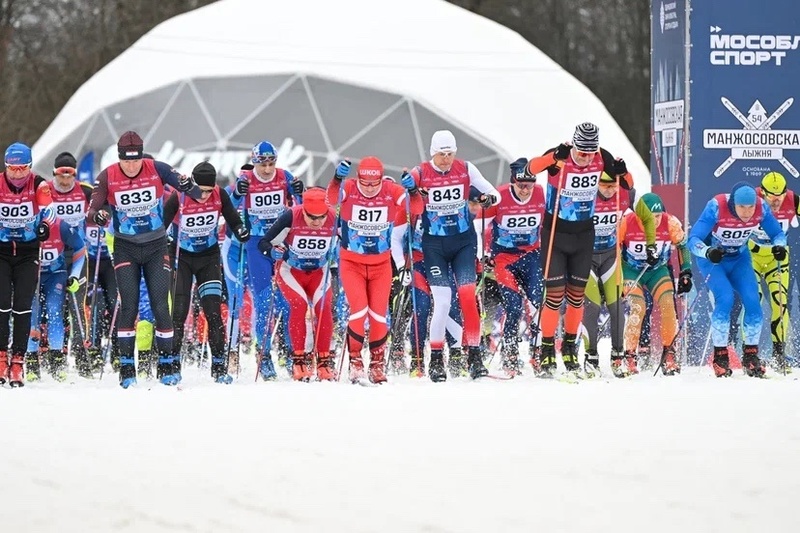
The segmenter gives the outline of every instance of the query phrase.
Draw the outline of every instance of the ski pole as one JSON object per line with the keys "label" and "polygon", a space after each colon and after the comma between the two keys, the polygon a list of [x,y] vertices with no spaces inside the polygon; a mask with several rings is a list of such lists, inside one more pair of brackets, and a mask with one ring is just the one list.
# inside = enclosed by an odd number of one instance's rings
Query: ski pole
{"label": "ski pole", "polygon": [[97,314],[97,301],[99,289],[99,273],[101,257],[100,249],[104,230],[101,226],[98,226],[97,239],[97,247],[93,280],[93,292],[90,307],[90,314],[91,326],[89,330],[91,345],[94,345],[95,339],[99,340],[97,334],[97,326],[96,322]]}
{"label": "ski pole", "polygon": [[408,234],[408,257],[411,280],[410,288],[411,294],[413,320],[415,331],[415,340],[414,342],[415,358],[417,362],[417,368],[422,368],[422,358],[420,342],[419,329],[418,310],[414,285],[414,281],[415,273],[413,255],[413,240],[415,232],[415,221],[412,220],[410,197],[407,191],[406,196],[406,203]]}
{"label": "ski pole", "polygon": [[[644,274],[646,273],[650,266],[650,265],[646,263],[644,268],[633,281],[633,282],[622,294],[622,300],[626,299],[639,283]],[[602,330],[606,325],[610,319],[610,313],[599,326],[599,330]],[[618,270],[621,274],[621,265],[618,265]],[[617,313],[619,313],[619,309],[621,306],[617,305]],[[617,286],[617,290],[619,293],[619,286]]]}
{"label": "ski pole", "polygon": [[784,322],[784,316],[786,312],[786,299],[785,288],[783,282],[783,266],[781,261],[777,261],[777,265],[779,288],[780,308],[780,312],[776,329],[776,334],[780,329],[783,340],[778,341],[783,344],[782,355],[782,367],[783,375],[787,376],[787,363],[785,351],[786,328]]}
{"label": "ski pole", "polygon": [[541,319],[546,303],[546,295],[547,289],[546,285],[549,274],[557,220],[559,211],[561,193],[563,185],[564,171],[565,166],[562,166],[559,172],[558,185],[554,204],[550,234],[543,276],[544,284],[543,299],[539,314],[537,316],[537,322],[536,329],[539,333],[541,340]]}
{"label": "ski pole", "polygon": [[112,339],[120,305],[120,299],[118,294],[117,296],[116,302],[110,323],[107,341],[103,349],[102,357],[103,361],[103,366],[101,367],[100,378],[102,381],[105,365],[109,363],[112,345]]}

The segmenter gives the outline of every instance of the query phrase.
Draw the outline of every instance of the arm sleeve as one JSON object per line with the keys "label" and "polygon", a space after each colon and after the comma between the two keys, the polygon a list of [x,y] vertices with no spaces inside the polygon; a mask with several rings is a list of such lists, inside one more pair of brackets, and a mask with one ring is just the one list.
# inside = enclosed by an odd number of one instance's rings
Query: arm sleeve
{"label": "arm sleeve", "polygon": [[235,207],[229,195],[225,189],[220,189],[221,209],[221,213],[228,227],[232,230],[234,230],[243,224],[241,216]]}
{"label": "arm sleeve", "polygon": [[704,241],[710,234],[714,227],[717,223],[719,214],[716,200],[712,199],[706,205],[697,221],[691,228],[687,244],[689,249],[694,256],[706,258],[706,251],[709,247]]}
{"label": "arm sleeve", "polygon": [[495,200],[493,205],[497,205],[500,200],[500,194],[494,186],[486,180],[476,166],[469,162],[466,162],[470,180],[470,185],[474,187],[484,194],[490,194],[494,196]]}
{"label": "arm sleeve", "polygon": [[[172,167],[166,163],[159,161],[154,161],[154,165],[157,172],[162,181],[165,185],[169,185],[179,191],[179,182],[180,174]],[[192,189],[186,192],[187,195],[194,199],[199,199],[202,195],[200,187],[195,183]]]}
{"label": "arm sleeve", "polygon": [[[604,166],[604,171],[610,176],[614,176],[612,169],[615,159],[613,155],[605,149],[601,148],[600,151],[603,158]],[[629,190],[633,188],[633,178],[629,171],[619,176],[619,183],[621,188],[624,189]]]}
{"label": "arm sleeve", "polygon": [[405,251],[406,241],[405,237],[409,229],[409,225],[405,221],[401,224],[393,226],[391,236],[391,255],[395,266],[398,270],[405,267],[406,262]]}
{"label": "arm sleeve", "polygon": [[[87,212],[87,219],[92,220],[99,210],[107,206],[108,187],[107,180],[107,172],[104,170],[98,174],[91,196],[89,208]],[[111,212],[108,208],[104,210]]]}
{"label": "arm sleeve", "polygon": [[65,240],[65,244],[73,250],[72,263],[69,275],[72,277],[80,278],[84,268],[87,252],[84,240],[79,233],[67,223],[62,221],[60,230],[62,235],[66,236]]}
{"label": "arm sleeve", "polygon": [[[333,178],[332,178],[328,184],[326,191],[327,195],[327,201],[330,206],[334,208],[338,212],[339,207],[340,193],[341,189],[343,186],[343,181]],[[343,196],[340,200],[344,201]]]}
{"label": "arm sleeve", "polygon": [[761,224],[762,229],[767,233],[773,245],[787,246],[787,238],[780,224],[775,217],[766,202],[762,198],[762,210],[764,214]]}
{"label": "arm sleeve", "polygon": [[552,148],[548,150],[541,156],[533,158],[529,161],[528,168],[529,173],[534,175],[546,170],[547,170],[550,175],[555,175],[561,170],[557,160],[555,158],[555,152],[556,148]]}
{"label": "arm sleeve", "polygon": [[302,205],[302,196],[292,194],[291,189],[291,183],[296,180],[299,180],[289,171],[284,169],[284,174],[286,179],[287,193],[294,203],[294,205]]}
{"label": "arm sleeve", "polygon": [[265,254],[270,253],[273,246],[279,245],[283,243],[291,228],[293,217],[293,211],[290,209],[283,212],[267,231],[263,237],[259,240],[258,247],[261,252]]}
{"label": "arm sleeve", "polygon": [[180,208],[180,201],[177,192],[173,191],[164,203],[163,211],[164,217],[164,224],[165,228],[174,222],[174,219]]}
{"label": "arm sleeve", "polygon": [[634,211],[641,222],[644,229],[646,242],[647,245],[651,245],[655,243],[655,221],[652,213],[645,203],[639,199],[634,207]]}

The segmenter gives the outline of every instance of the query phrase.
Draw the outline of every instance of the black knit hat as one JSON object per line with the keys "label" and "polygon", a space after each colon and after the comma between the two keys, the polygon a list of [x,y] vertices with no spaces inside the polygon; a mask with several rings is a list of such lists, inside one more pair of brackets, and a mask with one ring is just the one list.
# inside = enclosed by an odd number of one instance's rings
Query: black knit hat
{"label": "black knit hat", "polygon": [[73,168],[77,168],[77,161],[75,157],[69,152],[62,152],[56,156],[54,163],[54,168],[56,169],[64,167]]}
{"label": "black knit hat", "polygon": [[213,165],[206,161],[204,161],[196,165],[192,171],[192,175],[196,183],[200,186],[211,187],[216,185],[216,171]]}
{"label": "black knit hat", "polygon": [[118,155],[120,160],[129,160],[142,159],[143,149],[143,140],[135,131],[128,131],[123,133],[118,142]]}

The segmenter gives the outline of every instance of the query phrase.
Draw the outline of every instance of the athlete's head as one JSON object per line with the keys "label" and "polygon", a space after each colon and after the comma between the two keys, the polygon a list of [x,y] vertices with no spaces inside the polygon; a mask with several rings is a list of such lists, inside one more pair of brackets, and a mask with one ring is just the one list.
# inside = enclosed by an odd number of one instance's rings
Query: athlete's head
{"label": "athlete's head", "polygon": [[[536,180],[536,175],[532,175],[527,172],[521,172],[517,173],[512,171],[510,178],[515,195],[521,200],[525,200],[531,196]],[[521,160],[517,160],[516,164]]]}
{"label": "athlete's head", "polygon": [[359,163],[357,171],[357,184],[360,191],[365,197],[373,197],[377,195],[380,190],[383,183],[384,171],[384,167],[381,161],[377,157],[369,156],[362,159]]}
{"label": "athlete's head", "polygon": [[617,180],[612,177],[605,172],[603,172],[599,180],[598,188],[598,192],[603,198],[608,199],[612,197],[618,190],[618,184]]}
{"label": "athlete's head", "polygon": [[647,193],[642,196],[640,200],[653,215],[654,223],[656,227],[661,223],[663,213],[665,212],[665,207],[661,197],[654,193]]}
{"label": "athlete's head", "polygon": [[739,182],[733,187],[730,199],[733,204],[736,216],[743,222],[748,222],[753,216],[755,212],[757,200],[757,195],[755,189],[748,182]]}
{"label": "athlete's head", "polygon": [[255,173],[257,177],[261,178],[265,181],[270,181],[275,175],[277,156],[277,152],[274,146],[269,141],[261,141],[252,148],[250,161],[254,168]]}
{"label": "athlete's head", "polygon": [[435,167],[442,171],[449,171],[453,163],[457,149],[457,145],[454,135],[448,130],[438,130],[432,136],[430,148],[430,154]]}
{"label": "athlete's head", "polygon": [[780,172],[769,172],[762,178],[761,187],[764,197],[773,212],[779,210],[787,194],[787,183],[785,178]]}
{"label": "athlete's head", "polygon": [[25,185],[32,175],[31,171],[32,159],[31,149],[23,143],[15,142],[6,149],[5,156],[5,174],[8,181],[15,187],[21,187]]}
{"label": "athlete's head", "polygon": [[138,175],[141,170],[144,150],[143,149],[143,140],[135,131],[127,131],[122,134],[117,143],[118,149],[118,155],[120,162],[120,167],[125,175],[132,178]]}
{"label": "athlete's head", "polygon": [[307,225],[313,228],[318,228],[323,226],[328,215],[329,209],[326,199],[326,192],[324,188],[314,186],[307,189],[302,196],[303,202],[302,206],[304,219]]}
{"label": "athlete's head", "polygon": [[52,183],[55,189],[59,192],[66,193],[72,190],[75,184],[75,178],[77,171],[77,159],[69,152],[62,152],[56,156],[54,162],[53,179]]}
{"label": "athlete's head", "polygon": [[192,175],[194,180],[202,191],[201,198],[197,201],[204,203],[210,198],[216,185],[216,178],[217,174],[214,166],[205,160],[204,162],[199,163],[192,169]]}
{"label": "athlete's head", "polygon": [[589,122],[585,122],[577,125],[573,136],[573,140],[571,153],[574,163],[581,167],[588,166],[600,148],[599,143],[599,128],[594,124]]}

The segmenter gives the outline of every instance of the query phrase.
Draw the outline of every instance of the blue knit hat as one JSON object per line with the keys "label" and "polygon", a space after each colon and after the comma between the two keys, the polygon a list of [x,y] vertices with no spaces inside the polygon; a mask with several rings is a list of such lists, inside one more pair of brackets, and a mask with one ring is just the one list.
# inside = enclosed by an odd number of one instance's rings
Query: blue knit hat
{"label": "blue knit hat", "polygon": [[737,205],[748,206],[756,204],[757,197],[755,189],[749,185],[743,185],[735,189],[733,196],[734,204]]}
{"label": "blue knit hat", "polygon": [[21,143],[17,142],[10,145],[5,152],[5,158],[4,160],[6,165],[32,165],[32,159],[31,148]]}

